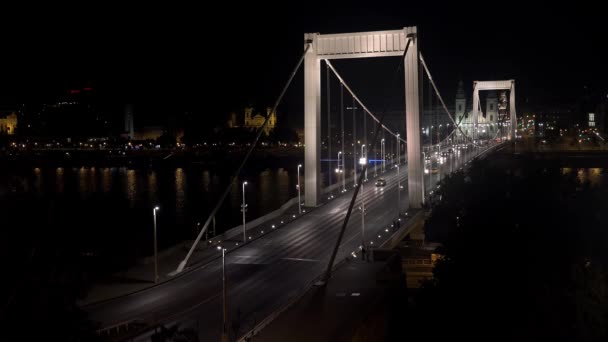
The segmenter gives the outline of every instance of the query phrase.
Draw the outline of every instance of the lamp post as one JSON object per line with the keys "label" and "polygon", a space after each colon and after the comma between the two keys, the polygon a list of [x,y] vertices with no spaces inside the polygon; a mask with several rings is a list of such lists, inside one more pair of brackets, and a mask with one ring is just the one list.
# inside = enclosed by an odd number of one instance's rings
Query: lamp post
{"label": "lamp post", "polygon": [[[361,152],[360,163],[362,166],[366,164],[367,160],[366,155],[366,150],[364,153],[364,150],[366,146],[367,145],[363,144],[361,146]],[[364,181],[367,181],[367,170],[366,168],[365,173]],[[363,163],[361,162],[362,160],[363,162]]]}
{"label": "lamp post", "polygon": [[398,164],[396,164],[397,171],[398,187],[398,200],[397,213],[399,216],[400,208],[400,193],[401,189],[400,176],[400,165]]}
{"label": "lamp post", "polygon": [[[365,224],[365,203],[363,194],[364,188],[364,183],[366,182],[362,182],[361,185],[361,214],[362,222],[361,220],[362,227],[361,225],[362,233],[361,239],[362,243],[363,248],[365,246],[364,242],[365,236],[364,238]],[[361,157],[359,161],[359,163],[363,168],[366,163],[366,158],[362,157]]]}
{"label": "lamp post", "polygon": [[153,209],[154,234],[154,282],[157,283],[159,278],[158,273],[158,263],[157,242],[157,224],[156,213],[159,209],[160,208],[156,205]]}
{"label": "lamp post", "polygon": [[346,191],[345,184],[345,155],[343,151],[344,151],[345,138],[344,119],[344,110],[343,93],[344,95],[343,89],[343,85],[344,84],[340,83],[341,91],[341,106],[340,104],[341,112],[341,116],[340,120],[341,124],[341,149],[340,154],[342,154],[342,167],[341,171],[343,169],[342,173],[343,185],[343,191]]}
{"label": "lamp post", "polygon": [[423,180],[422,184],[423,190],[423,194],[426,194],[425,181],[425,177],[424,175],[428,173],[429,172],[426,165],[426,154],[423,150],[422,153],[423,157]]}
{"label": "lamp post", "polygon": [[[343,171],[344,165],[344,158],[341,151],[339,151],[338,154],[338,166],[335,171],[340,178],[340,174],[342,174],[342,191],[340,192],[345,192],[346,190],[345,186],[345,182],[344,169]],[[342,164],[340,164],[341,156],[342,158]],[[338,177],[338,182],[341,180]]]}
{"label": "lamp post", "polygon": [[396,136],[397,140],[396,139],[397,147],[397,164],[400,165],[400,151],[401,153],[400,145],[401,147],[400,140],[400,135],[398,132]]}
{"label": "lamp post", "polygon": [[382,169],[382,173],[386,172],[385,171],[385,139],[381,139],[381,147]]}
{"label": "lamp post", "polygon": [[300,169],[302,166],[300,163],[297,168],[297,174],[298,182],[297,186],[298,194],[298,204],[299,214],[303,213],[302,212],[301,205],[301,197],[300,192],[301,194],[300,187],[301,189],[300,182]]}
{"label": "lamp post", "polygon": [[374,163],[373,162],[374,168],[374,176],[376,179],[377,175],[377,149],[375,149],[371,152],[373,153]]}
{"label": "lamp post", "polygon": [[225,267],[225,255],[226,249],[221,246],[218,246],[217,249],[222,251],[222,277],[223,311],[223,324],[221,342],[229,342],[228,333],[228,326],[227,328],[228,321],[228,317],[227,294],[226,278]]}
{"label": "lamp post", "polygon": [[439,124],[439,126],[437,130],[437,136],[438,152],[442,153],[441,152],[440,148],[441,138],[441,133],[440,133],[442,126],[442,124]]}
{"label": "lamp post", "polygon": [[357,168],[356,147],[357,142],[356,115],[356,109],[358,109],[355,105],[355,100],[353,97],[353,100],[352,107],[347,107],[347,109],[352,109],[353,135],[352,133],[353,157],[353,167],[354,165],[353,174],[353,187],[357,186],[356,181],[357,183]]}
{"label": "lamp post", "polygon": [[245,180],[242,184],[242,205],[241,205],[243,229],[243,243],[246,243],[247,239],[246,238],[246,211],[247,205],[245,201],[245,187],[248,183]]}

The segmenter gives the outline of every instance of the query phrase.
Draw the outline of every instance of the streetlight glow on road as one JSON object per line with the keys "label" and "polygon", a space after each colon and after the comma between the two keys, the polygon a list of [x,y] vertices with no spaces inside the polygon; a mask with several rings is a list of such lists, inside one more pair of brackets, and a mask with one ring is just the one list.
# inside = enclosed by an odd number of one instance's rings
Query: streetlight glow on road
{"label": "streetlight glow on road", "polygon": [[242,214],[243,234],[243,243],[246,243],[247,239],[246,238],[246,211],[247,205],[245,199],[245,186],[249,183],[245,180],[242,184],[242,203],[241,208]]}
{"label": "streetlight glow on road", "polygon": [[297,181],[298,199],[298,209],[300,214],[302,213],[301,204],[301,196],[300,176],[300,169],[302,166],[300,163],[297,167]]}
{"label": "streetlight glow on road", "polygon": [[154,282],[157,283],[159,278],[158,273],[158,263],[157,242],[157,222],[156,213],[159,209],[159,206],[155,206],[153,209],[154,230]]}

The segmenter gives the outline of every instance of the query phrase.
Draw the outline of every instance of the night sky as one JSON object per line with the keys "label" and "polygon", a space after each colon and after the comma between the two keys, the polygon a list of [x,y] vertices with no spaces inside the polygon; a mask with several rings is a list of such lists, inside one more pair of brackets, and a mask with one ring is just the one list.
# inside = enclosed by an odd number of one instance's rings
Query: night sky
{"label": "night sky", "polygon": [[[442,92],[448,101],[452,101],[458,80],[462,78],[470,89],[472,79],[517,79],[518,105],[558,107],[576,102],[586,86],[604,94],[607,90],[608,72],[604,62],[608,60],[606,14],[598,5],[533,5],[529,3],[490,2],[473,6],[447,5],[431,0],[418,5],[405,1],[391,3],[368,1],[341,6],[324,4],[308,7],[304,3],[290,3],[280,6],[225,2],[213,4],[214,10],[202,3],[186,7],[165,4],[134,7],[115,6],[41,9],[35,13],[27,11],[4,11],[0,37],[2,41],[2,62],[0,66],[0,104],[53,102],[70,87],[93,85],[101,101],[112,103],[138,103],[141,112],[153,118],[165,117],[173,112],[190,111],[202,118],[223,121],[229,111],[250,103],[260,107],[271,105],[301,52],[304,32],[333,33],[355,31],[397,29],[407,26],[418,26],[421,50]],[[371,106],[380,107],[386,94],[385,86],[399,63],[395,57],[375,60],[338,61],[335,65]],[[303,78],[299,75],[287,96],[283,110],[292,125],[300,124]],[[392,110],[401,105],[400,98],[393,96]]]}

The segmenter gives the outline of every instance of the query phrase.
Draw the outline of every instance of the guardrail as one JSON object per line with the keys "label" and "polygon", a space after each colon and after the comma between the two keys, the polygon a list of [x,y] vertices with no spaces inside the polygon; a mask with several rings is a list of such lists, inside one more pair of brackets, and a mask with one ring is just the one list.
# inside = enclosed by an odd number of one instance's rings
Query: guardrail
{"label": "guardrail", "polygon": [[392,249],[396,247],[398,243],[404,239],[413,229],[415,226],[424,222],[424,218],[426,214],[425,210],[421,210],[416,213],[400,228],[393,233],[385,242],[380,245],[380,248],[387,248]]}
{"label": "guardrail", "polygon": [[147,326],[147,324],[140,320],[133,319],[125,321],[109,326],[96,330],[96,334],[100,337],[110,337],[114,336],[118,337],[122,332],[122,334],[127,333],[136,329],[141,329]]}

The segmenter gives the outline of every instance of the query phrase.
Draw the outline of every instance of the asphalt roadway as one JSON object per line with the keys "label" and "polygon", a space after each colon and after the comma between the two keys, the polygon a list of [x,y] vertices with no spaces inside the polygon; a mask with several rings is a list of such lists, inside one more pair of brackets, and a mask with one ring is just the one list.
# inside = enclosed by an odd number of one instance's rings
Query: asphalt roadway
{"label": "asphalt roadway", "polygon": [[[353,192],[351,188],[346,193],[294,221],[227,254],[225,259],[227,278],[229,317],[228,327],[233,337],[239,337],[290,299],[304,292],[325,270],[343,222]],[[219,341],[222,327],[222,259],[219,258],[171,281],[166,282],[146,290],[86,307],[90,318],[104,327],[132,320],[138,320],[150,325],[161,323],[167,325],[177,322],[183,327],[190,327],[198,331],[201,341]],[[365,201],[365,245],[378,246],[387,239],[391,231],[390,226],[397,216],[397,169],[393,168],[378,176],[386,179],[386,187],[376,187],[372,179],[373,169],[368,170],[369,182],[365,183],[357,201],[337,254],[336,263],[359,250],[362,240],[361,200]],[[451,155],[436,174],[425,174],[427,189],[433,188],[437,181],[469,159],[472,152]],[[406,165],[402,165],[400,170],[401,190],[400,212],[404,213],[408,205]]]}

